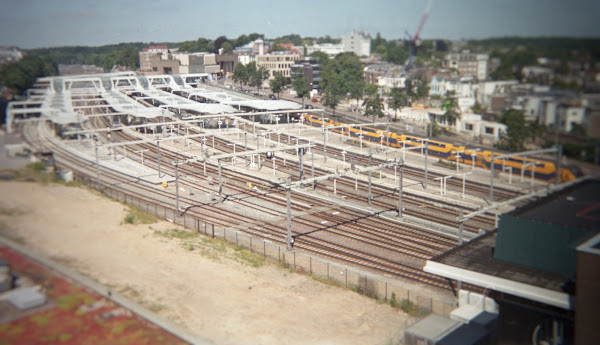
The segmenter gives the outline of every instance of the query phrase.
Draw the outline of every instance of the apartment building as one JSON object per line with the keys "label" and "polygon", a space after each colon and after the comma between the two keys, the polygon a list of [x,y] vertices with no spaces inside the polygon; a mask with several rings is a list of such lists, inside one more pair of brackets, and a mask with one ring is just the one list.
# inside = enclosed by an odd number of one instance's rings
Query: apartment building
{"label": "apartment building", "polygon": [[307,55],[309,55],[317,51],[323,52],[329,56],[329,58],[333,58],[339,54],[344,52],[344,48],[342,44],[324,43],[322,44],[316,44],[311,46],[307,46],[306,48]]}
{"label": "apartment building", "polygon": [[344,52],[351,52],[355,53],[358,57],[365,56],[369,56],[371,52],[371,37],[361,32],[353,32],[353,33],[342,38],[342,44]]}
{"label": "apartment building", "polygon": [[151,46],[147,48],[144,48],[142,52],[139,53],[140,69],[142,73],[150,72],[154,72],[158,71],[157,61],[158,61],[164,58],[166,60],[168,57],[168,50],[167,46]]}
{"label": "apartment building", "polygon": [[320,89],[321,77],[321,67],[316,60],[305,56],[303,60],[301,59],[291,66],[291,76],[294,77],[298,73],[302,74],[306,80],[309,86],[309,90],[311,91]]}
{"label": "apartment building", "polygon": [[215,54],[203,53],[170,53],[166,46],[152,46],[139,53],[140,61],[140,72],[147,75],[170,74],[205,73],[216,74],[221,73],[221,68],[217,63]]}
{"label": "apartment building", "polygon": [[287,52],[275,52],[265,55],[257,55],[255,58],[257,68],[264,67],[269,71],[269,79],[273,78],[274,73],[281,73],[284,77],[291,78],[291,66],[298,62],[301,58],[299,54],[291,54]]}
{"label": "apartment building", "polygon": [[482,81],[487,79],[488,71],[488,64],[489,56],[486,54],[477,54],[466,50],[460,53],[453,53],[447,54],[442,62],[442,67],[447,68],[453,68],[457,70],[461,76],[465,76],[469,75],[472,76],[478,80]]}

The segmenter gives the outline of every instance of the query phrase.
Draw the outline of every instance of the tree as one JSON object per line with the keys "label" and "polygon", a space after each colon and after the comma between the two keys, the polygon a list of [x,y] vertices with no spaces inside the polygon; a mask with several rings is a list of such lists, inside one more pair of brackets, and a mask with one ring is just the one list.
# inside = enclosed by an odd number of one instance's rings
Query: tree
{"label": "tree", "polygon": [[41,58],[32,54],[28,54],[19,61],[3,65],[0,70],[0,79],[4,85],[12,89],[15,94],[20,95],[32,86],[35,82],[37,78],[52,75],[56,75],[57,67],[52,59],[45,57]]}
{"label": "tree", "polygon": [[416,98],[417,99],[424,99],[428,97],[429,91],[429,87],[424,75],[422,74],[417,74],[415,78],[412,79],[412,86],[414,89],[414,94]]}
{"label": "tree", "polygon": [[196,42],[196,51],[199,52],[210,52],[214,51],[214,45],[213,41],[202,37],[199,37]]}
{"label": "tree", "polygon": [[219,50],[225,42],[228,42],[228,40],[226,36],[219,36],[214,42],[213,47],[214,51],[213,52],[217,54],[219,53]]}
{"label": "tree", "polygon": [[476,101],[472,107],[471,108],[474,114],[483,114],[485,111],[484,107],[478,102]]}
{"label": "tree", "polygon": [[427,129],[427,136],[430,137],[439,137],[441,134],[442,130],[435,119],[435,118],[431,120],[431,124],[427,126],[426,131]]}
{"label": "tree", "polygon": [[402,65],[405,63],[409,56],[409,52],[407,48],[402,45],[395,45],[392,47],[388,47],[387,50],[383,56],[384,60],[395,64]]}
{"label": "tree", "polygon": [[247,35],[243,34],[242,33],[235,41],[234,47],[240,47],[245,45],[251,41]]}
{"label": "tree", "polygon": [[235,68],[234,70],[233,77],[232,77],[234,82],[238,82],[240,84],[240,88],[242,88],[243,83],[248,83],[249,79],[247,68],[244,64],[240,63],[238,63]]}
{"label": "tree", "polygon": [[[260,89],[262,85],[263,81],[267,79],[269,75],[269,71],[263,66],[258,67],[257,69],[254,63],[254,67],[252,70],[249,68],[248,69],[250,77],[250,84],[260,90]],[[249,66],[255,62],[252,62],[248,64],[248,68]]]}
{"label": "tree", "polygon": [[274,78],[270,80],[269,84],[271,89],[273,93],[277,93],[278,95],[278,100],[280,96],[279,94],[287,84],[287,80],[286,79],[281,72],[275,72],[274,74]]}
{"label": "tree", "polygon": [[344,82],[342,76],[334,71],[332,68],[326,68],[322,74],[322,90],[325,101],[323,104],[328,107],[332,109],[334,118],[335,116],[335,108],[341,103],[341,99],[345,94],[343,84]]}
{"label": "tree", "polygon": [[278,43],[276,43],[272,46],[271,51],[288,51],[288,49],[286,47],[282,46]]}
{"label": "tree", "polygon": [[223,53],[227,54],[231,54],[233,51],[233,46],[231,42],[224,42],[221,47],[223,49]]}
{"label": "tree", "polygon": [[501,134],[500,141],[497,146],[499,148],[511,151],[513,152],[524,151],[524,141],[531,136],[532,132],[531,128],[525,119],[523,111],[514,109],[510,109],[500,116],[499,121],[507,126],[507,132]]}
{"label": "tree", "polygon": [[325,68],[323,67],[329,62],[329,58],[327,54],[323,52],[319,51],[315,51],[308,56],[315,58],[317,61],[317,63],[321,65],[321,68]]}
{"label": "tree", "polygon": [[455,124],[457,120],[461,119],[461,115],[458,106],[457,100],[452,91],[445,99],[443,103],[443,108],[445,112],[443,116],[448,124]]}
{"label": "tree", "polygon": [[397,88],[399,87],[395,87],[391,89],[390,95],[392,98],[392,102],[391,100],[390,105],[395,111],[395,115],[394,119],[397,120],[397,110],[408,105],[408,97],[405,89]]}
{"label": "tree", "polygon": [[297,72],[293,77],[293,80],[292,85],[298,96],[302,98],[302,103],[304,109],[304,101],[305,99],[310,93],[308,82],[304,77],[304,76],[301,72]]}
{"label": "tree", "polygon": [[368,97],[364,100],[362,104],[365,108],[364,116],[373,116],[373,124],[375,121],[375,116],[380,117],[384,117],[383,108],[383,100],[377,92],[376,94]]}

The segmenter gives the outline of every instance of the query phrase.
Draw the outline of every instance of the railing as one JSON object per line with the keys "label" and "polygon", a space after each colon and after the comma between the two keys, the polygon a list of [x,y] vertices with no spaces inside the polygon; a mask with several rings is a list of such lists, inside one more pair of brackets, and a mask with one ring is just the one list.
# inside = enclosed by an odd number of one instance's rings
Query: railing
{"label": "railing", "polygon": [[205,236],[222,239],[230,243],[244,248],[267,259],[277,262],[281,265],[297,272],[307,274],[319,279],[325,280],[339,286],[348,288],[370,297],[389,303],[394,295],[398,305],[404,304],[418,307],[418,314],[431,312],[440,315],[449,316],[450,312],[457,307],[457,303],[449,303],[404,287],[393,281],[359,269],[312,256],[295,250],[290,252],[284,247],[263,239],[253,237],[243,232],[234,229],[216,225],[205,220],[188,214],[181,216],[174,206],[170,207],[157,204],[127,193],[112,186],[98,185],[93,178],[74,173],[74,179],[88,186],[99,190],[112,199],[129,204],[157,217],[166,219]]}

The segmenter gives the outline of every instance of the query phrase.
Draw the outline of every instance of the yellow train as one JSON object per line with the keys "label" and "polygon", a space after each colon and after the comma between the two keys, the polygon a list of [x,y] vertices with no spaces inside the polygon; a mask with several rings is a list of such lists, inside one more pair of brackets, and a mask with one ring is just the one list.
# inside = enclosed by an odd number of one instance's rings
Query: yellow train
{"label": "yellow train", "polygon": [[[399,148],[420,146],[427,141],[429,154],[451,161],[458,161],[465,164],[474,165],[488,169],[491,169],[492,154],[497,157],[504,153],[485,150],[476,150],[440,141],[430,140],[412,135],[400,134],[366,126],[352,126],[326,119],[322,119],[314,115],[304,114],[300,116],[305,124],[320,127],[329,126],[333,132],[354,137],[358,137],[362,135],[364,140]],[[504,159],[494,159],[494,170],[507,171],[509,166],[513,174],[520,175],[522,171],[525,176],[532,176],[537,179],[553,183],[557,177],[556,166],[554,162],[532,158],[516,156]],[[567,166],[560,169],[558,177],[562,183],[573,180],[581,174],[576,166]]]}

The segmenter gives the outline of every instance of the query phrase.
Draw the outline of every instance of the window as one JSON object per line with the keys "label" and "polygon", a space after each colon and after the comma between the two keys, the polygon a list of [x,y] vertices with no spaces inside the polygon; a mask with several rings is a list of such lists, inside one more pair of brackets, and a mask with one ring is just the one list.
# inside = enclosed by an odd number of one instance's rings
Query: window
{"label": "window", "polygon": [[465,125],[466,130],[471,131],[473,130],[473,125],[468,123],[466,124]]}
{"label": "window", "polygon": [[494,134],[494,128],[492,127],[485,127],[485,133],[488,134]]}

